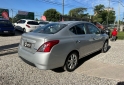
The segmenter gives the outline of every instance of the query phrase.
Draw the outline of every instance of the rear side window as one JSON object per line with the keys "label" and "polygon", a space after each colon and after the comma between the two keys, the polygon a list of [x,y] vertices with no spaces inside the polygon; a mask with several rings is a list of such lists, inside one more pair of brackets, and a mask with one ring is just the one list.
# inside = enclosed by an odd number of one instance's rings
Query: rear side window
{"label": "rear side window", "polygon": [[32,25],[39,25],[38,22],[32,21],[28,21],[27,24]]}

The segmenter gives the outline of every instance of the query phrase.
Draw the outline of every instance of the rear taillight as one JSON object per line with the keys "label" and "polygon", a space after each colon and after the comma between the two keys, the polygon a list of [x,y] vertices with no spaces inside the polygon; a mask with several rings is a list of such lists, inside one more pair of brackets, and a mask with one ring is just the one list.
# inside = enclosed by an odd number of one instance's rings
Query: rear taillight
{"label": "rear taillight", "polygon": [[31,27],[27,24],[26,26],[29,28]]}
{"label": "rear taillight", "polygon": [[51,52],[49,51],[53,48],[52,47],[59,43],[59,40],[55,40],[46,42],[42,45],[41,45],[37,51],[38,52]]}

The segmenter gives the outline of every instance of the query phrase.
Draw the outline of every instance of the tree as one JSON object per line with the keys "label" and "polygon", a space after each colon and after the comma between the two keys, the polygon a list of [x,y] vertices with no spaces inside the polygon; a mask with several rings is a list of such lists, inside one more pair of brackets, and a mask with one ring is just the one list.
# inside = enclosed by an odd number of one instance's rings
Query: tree
{"label": "tree", "polygon": [[84,14],[84,11],[87,11],[87,8],[83,8],[81,7],[79,8],[75,8],[70,10],[69,12],[69,16],[73,17],[82,18],[85,16],[87,16],[87,14]]}
{"label": "tree", "polygon": [[46,16],[47,21],[59,21],[60,14],[57,10],[56,12],[56,9],[49,9],[45,11],[43,15]]}
{"label": "tree", "polygon": [[109,24],[114,23],[115,17],[115,12],[111,10],[107,11],[109,10],[104,10],[105,8],[105,6],[100,4],[100,5],[95,6],[94,10],[94,14],[93,21],[100,22],[101,23],[106,22],[106,24],[109,23]]}
{"label": "tree", "polygon": [[100,13],[100,11],[103,11],[105,7],[105,6],[100,4],[100,5],[95,6],[94,11],[95,14]]}
{"label": "tree", "polygon": [[37,20],[39,19],[35,18],[36,21],[39,21]]}

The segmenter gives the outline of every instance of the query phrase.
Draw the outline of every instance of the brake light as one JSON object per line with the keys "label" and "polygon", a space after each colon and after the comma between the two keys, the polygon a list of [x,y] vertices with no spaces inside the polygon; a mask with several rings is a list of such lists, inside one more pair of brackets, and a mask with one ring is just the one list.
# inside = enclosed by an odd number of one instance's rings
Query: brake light
{"label": "brake light", "polygon": [[42,45],[41,45],[37,51],[38,52],[51,52],[49,51],[53,48],[52,47],[59,43],[59,40],[55,40],[46,42]]}
{"label": "brake light", "polygon": [[31,27],[27,24],[26,26],[29,28]]}

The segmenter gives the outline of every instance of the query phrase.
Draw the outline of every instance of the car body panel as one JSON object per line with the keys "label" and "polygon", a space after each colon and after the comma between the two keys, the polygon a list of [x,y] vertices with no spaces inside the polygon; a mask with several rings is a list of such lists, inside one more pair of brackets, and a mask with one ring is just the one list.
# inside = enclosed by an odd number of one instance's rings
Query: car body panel
{"label": "car body panel", "polygon": [[[18,23],[14,23],[14,25],[17,30],[24,31],[24,28],[26,32],[29,32],[34,30],[40,27],[41,26],[37,23],[36,25],[32,23],[33,24],[27,22],[37,22],[34,20],[22,19],[18,21],[16,22]],[[27,27],[27,25],[28,25],[28,26]],[[28,27],[29,26],[31,27]]]}
{"label": "car body panel", "polygon": [[15,33],[15,29],[11,22],[9,20],[1,19],[0,20],[0,34],[14,34]]}
{"label": "car body panel", "polygon": [[[76,51],[79,53],[79,59],[96,51],[102,49],[102,47],[106,39],[107,41],[108,37],[106,34],[86,34],[76,35],[70,31],[70,28],[78,24],[87,23],[89,22],[75,21],[70,21],[68,22],[64,21],[66,22],[61,22],[58,24],[66,24],[68,25],[56,33],[52,34],[34,33],[36,32],[24,33],[22,36],[18,49],[18,53],[21,58],[25,59],[34,64],[40,69],[53,69],[58,67],[62,67],[64,64],[67,57],[71,52]],[[53,48],[49,51],[51,52],[39,52],[37,51],[41,45],[48,41],[52,41],[53,40],[59,40],[59,43],[52,47]],[[24,46],[24,42],[27,42],[32,43],[31,49]]]}

